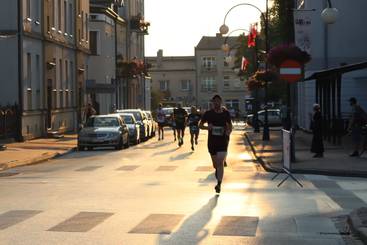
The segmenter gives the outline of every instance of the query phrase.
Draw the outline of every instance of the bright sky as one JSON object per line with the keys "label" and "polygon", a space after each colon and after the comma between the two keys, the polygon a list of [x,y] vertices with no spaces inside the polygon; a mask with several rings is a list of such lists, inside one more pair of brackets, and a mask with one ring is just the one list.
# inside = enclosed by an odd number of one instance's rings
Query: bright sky
{"label": "bright sky", "polygon": [[[250,3],[259,7],[260,9],[265,10],[266,0],[145,0],[145,20],[150,22],[149,33],[145,38],[146,56],[156,56],[158,49],[163,49],[164,56],[187,56],[194,55],[194,48],[198,43],[202,36],[215,36],[223,22],[224,17],[227,11],[233,6],[240,3]],[[239,6],[230,12],[227,18],[226,23],[231,31],[240,28],[249,29],[250,23],[259,22],[260,12],[254,8],[249,6]],[[230,36],[235,36],[241,34],[241,32],[235,32]]]}

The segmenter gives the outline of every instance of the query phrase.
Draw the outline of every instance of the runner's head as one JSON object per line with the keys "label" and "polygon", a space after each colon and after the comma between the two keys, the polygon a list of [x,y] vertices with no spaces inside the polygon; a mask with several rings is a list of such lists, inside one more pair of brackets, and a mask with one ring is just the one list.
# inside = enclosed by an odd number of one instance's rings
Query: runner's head
{"label": "runner's head", "polygon": [[212,102],[215,110],[216,108],[217,110],[221,108],[222,98],[221,99],[220,95],[216,94],[218,95],[214,95],[212,99]]}
{"label": "runner's head", "polygon": [[177,108],[181,108],[182,107],[180,103],[178,103],[177,106]]}
{"label": "runner's head", "polygon": [[191,106],[191,113],[197,113],[197,110],[195,106]]}

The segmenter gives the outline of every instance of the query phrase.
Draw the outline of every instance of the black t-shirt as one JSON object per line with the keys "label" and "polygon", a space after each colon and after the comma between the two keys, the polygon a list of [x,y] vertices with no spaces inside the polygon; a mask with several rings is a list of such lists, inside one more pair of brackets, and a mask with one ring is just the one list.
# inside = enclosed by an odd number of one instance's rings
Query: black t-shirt
{"label": "black t-shirt", "polygon": [[205,123],[211,124],[213,125],[213,129],[209,131],[209,136],[208,141],[215,140],[213,141],[219,140],[223,140],[227,138],[226,133],[227,122],[229,124],[231,123],[231,119],[230,114],[227,110],[224,110],[220,113],[218,113],[213,110],[210,110],[205,112],[202,118],[202,122]]}
{"label": "black t-shirt", "polygon": [[187,116],[187,112],[186,110],[182,108],[177,108],[179,109],[174,109],[174,116],[176,124],[184,125],[183,124],[185,123],[185,119]]}
{"label": "black t-shirt", "polygon": [[189,113],[188,120],[189,126],[198,126],[200,119],[201,121],[201,116],[202,115],[198,114],[191,113],[190,115]]}

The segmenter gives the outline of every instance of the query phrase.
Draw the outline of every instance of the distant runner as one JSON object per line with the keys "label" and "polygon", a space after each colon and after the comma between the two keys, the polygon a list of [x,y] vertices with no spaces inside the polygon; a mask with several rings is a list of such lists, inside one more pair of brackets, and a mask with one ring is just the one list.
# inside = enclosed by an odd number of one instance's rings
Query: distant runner
{"label": "distant runner", "polygon": [[157,114],[158,130],[158,140],[163,140],[164,138],[164,128],[165,120],[166,120],[164,112],[162,108],[162,104],[159,104],[159,108],[157,110]]}
{"label": "distant runner", "polygon": [[174,121],[176,125],[177,136],[178,142],[178,146],[182,146],[184,142],[183,142],[185,127],[186,126],[187,112],[186,110],[182,108],[180,104],[178,104],[178,108],[174,110]]}
{"label": "distant runner", "polygon": [[191,139],[191,148],[193,152],[194,150],[194,137],[195,139],[195,145],[199,144],[198,143],[199,129],[199,124],[201,117],[201,116],[197,110],[196,107],[192,106],[191,108],[191,112],[188,117],[188,123],[190,131]]}
{"label": "distant runner", "polygon": [[[232,124],[230,115],[228,111],[223,109],[221,105],[222,99],[219,95],[215,95],[212,99],[213,105],[213,109],[206,111],[201,120],[199,127],[202,129],[209,131],[208,138],[208,149],[212,159],[213,166],[215,169],[215,175],[217,180],[217,184],[215,187],[215,192],[220,193],[224,173],[224,169],[223,165],[226,158],[229,140],[229,137],[232,131]],[[203,126],[206,122],[209,126]]]}

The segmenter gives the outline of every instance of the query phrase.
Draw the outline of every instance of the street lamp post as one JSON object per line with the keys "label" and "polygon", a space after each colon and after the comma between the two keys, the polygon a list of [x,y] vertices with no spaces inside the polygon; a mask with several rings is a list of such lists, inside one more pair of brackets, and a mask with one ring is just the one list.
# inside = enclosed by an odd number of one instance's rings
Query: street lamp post
{"label": "street lamp post", "polygon": [[[265,39],[266,53],[268,56],[269,50],[269,39],[268,35],[269,29],[269,11],[268,0],[266,0],[266,11],[264,16],[264,14],[258,7],[252,4],[246,3],[241,3],[234,6],[229,9],[226,14],[224,18],[223,24],[220,28],[219,30],[222,35],[227,34],[229,30],[228,26],[225,23],[227,17],[230,12],[235,8],[239,6],[248,6],[252,7],[256,9],[260,12],[261,16],[263,19],[265,27]],[[268,81],[266,81],[265,84],[265,97],[264,101],[265,105],[265,115],[263,129],[263,140],[266,141],[270,140],[270,135],[269,131],[268,118],[267,104],[268,87]],[[268,63],[266,60],[265,65],[265,71],[269,70],[268,69]]]}

